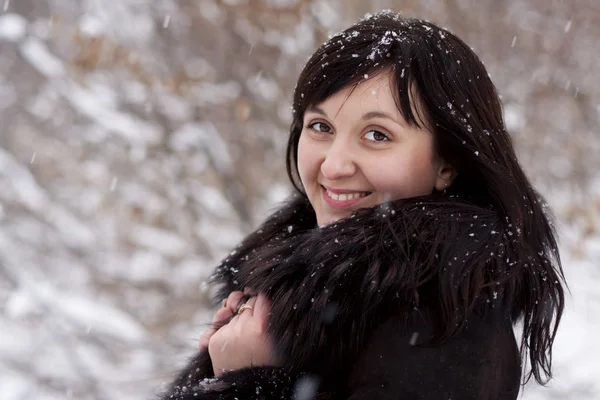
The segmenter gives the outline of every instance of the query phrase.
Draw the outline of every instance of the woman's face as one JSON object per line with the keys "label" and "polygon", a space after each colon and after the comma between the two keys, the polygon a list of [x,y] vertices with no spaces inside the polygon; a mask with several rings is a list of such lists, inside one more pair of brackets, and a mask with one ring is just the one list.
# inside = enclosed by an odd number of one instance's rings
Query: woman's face
{"label": "woman's face", "polygon": [[409,126],[397,108],[392,92],[391,73],[374,76],[361,82],[354,90],[350,88],[339,91],[321,103],[307,109],[304,116],[304,125],[298,144],[298,169],[301,180],[316,215],[320,227],[349,216],[359,208],[372,207],[387,201],[430,194],[434,188],[442,191],[452,181],[453,169],[433,153],[433,135],[425,130]]}

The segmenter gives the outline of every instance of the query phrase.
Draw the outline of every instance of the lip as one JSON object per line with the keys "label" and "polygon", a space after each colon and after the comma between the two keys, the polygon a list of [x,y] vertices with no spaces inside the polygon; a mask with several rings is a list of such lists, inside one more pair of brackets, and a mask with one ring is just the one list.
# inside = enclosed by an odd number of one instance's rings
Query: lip
{"label": "lip", "polygon": [[344,190],[336,190],[322,186],[322,195],[324,200],[329,206],[337,208],[348,208],[360,202],[370,196],[370,195],[353,199],[341,201],[339,200],[335,200],[327,194],[327,189],[336,194],[340,194],[355,193],[360,191]]}

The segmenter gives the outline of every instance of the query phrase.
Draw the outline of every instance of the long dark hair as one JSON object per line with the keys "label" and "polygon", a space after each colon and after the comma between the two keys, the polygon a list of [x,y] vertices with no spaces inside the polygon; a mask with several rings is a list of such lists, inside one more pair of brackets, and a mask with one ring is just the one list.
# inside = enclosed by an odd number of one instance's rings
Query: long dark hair
{"label": "long dark hair", "polygon": [[[494,209],[506,223],[507,230],[527,248],[543,255],[542,262],[529,263],[527,259],[517,260],[523,264],[517,286],[510,288],[512,300],[511,310],[513,322],[523,321],[523,332],[521,346],[522,355],[528,353],[531,370],[527,375],[527,380],[533,375],[542,384],[551,378],[551,349],[564,307],[563,275],[552,217],[546,204],[532,186],[518,162],[510,137],[505,126],[499,96],[483,64],[469,46],[450,32],[424,20],[404,18],[395,13],[383,12],[364,19],[329,40],[314,53],[300,75],[293,98],[293,117],[287,150],[287,171],[292,184],[301,195],[306,196],[299,178],[297,167],[298,144],[302,129],[304,113],[309,106],[317,105],[338,91],[356,85],[366,77],[389,71],[394,79],[398,108],[408,123],[432,131],[436,152],[459,171],[446,195],[466,198],[478,205]],[[441,246],[461,246],[460,242],[448,241]],[[479,293],[483,287],[473,287],[473,293]],[[413,103],[417,98],[421,104],[417,107]],[[418,115],[416,110],[423,110],[423,115]],[[428,121],[429,129],[423,121]]]}

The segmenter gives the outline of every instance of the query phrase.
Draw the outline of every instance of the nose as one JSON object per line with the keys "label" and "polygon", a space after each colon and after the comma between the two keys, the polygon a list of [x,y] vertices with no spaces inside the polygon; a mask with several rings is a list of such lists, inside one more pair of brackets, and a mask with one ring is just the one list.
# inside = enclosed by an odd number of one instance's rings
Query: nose
{"label": "nose", "polygon": [[321,166],[321,172],[326,179],[332,181],[341,179],[353,176],[356,172],[356,167],[351,150],[348,145],[348,144],[343,141],[338,139],[333,142],[327,150],[325,157]]}

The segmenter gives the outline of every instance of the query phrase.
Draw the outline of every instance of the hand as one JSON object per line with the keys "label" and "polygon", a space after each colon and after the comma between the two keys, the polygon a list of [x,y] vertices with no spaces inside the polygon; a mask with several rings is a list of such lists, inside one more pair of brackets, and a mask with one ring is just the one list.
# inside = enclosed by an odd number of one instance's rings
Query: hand
{"label": "hand", "polygon": [[275,366],[280,365],[275,355],[274,347],[267,336],[267,323],[270,307],[270,303],[264,294],[260,293],[258,295],[249,299],[247,303],[253,309],[245,309],[234,317],[231,321],[213,334],[210,338],[208,347],[214,370],[217,377],[228,371],[254,366]]}
{"label": "hand", "polygon": [[216,312],[213,318],[211,327],[201,336],[199,343],[199,352],[208,349],[210,339],[218,330],[222,323],[226,321],[236,313],[240,301],[243,297],[244,293],[240,291],[233,291],[225,301],[223,307]]}

